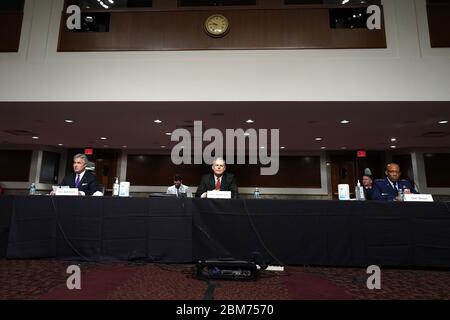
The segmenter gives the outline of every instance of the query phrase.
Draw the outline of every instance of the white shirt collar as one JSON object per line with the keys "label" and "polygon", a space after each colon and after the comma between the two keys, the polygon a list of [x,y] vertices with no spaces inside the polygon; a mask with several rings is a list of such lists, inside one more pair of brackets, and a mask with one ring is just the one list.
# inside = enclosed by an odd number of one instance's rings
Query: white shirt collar
{"label": "white shirt collar", "polygon": [[[395,189],[394,185],[394,181],[393,183],[388,177],[387,179],[389,182],[392,188]],[[398,189],[398,185],[399,185],[397,180],[396,185],[397,183],[397,187]]]}

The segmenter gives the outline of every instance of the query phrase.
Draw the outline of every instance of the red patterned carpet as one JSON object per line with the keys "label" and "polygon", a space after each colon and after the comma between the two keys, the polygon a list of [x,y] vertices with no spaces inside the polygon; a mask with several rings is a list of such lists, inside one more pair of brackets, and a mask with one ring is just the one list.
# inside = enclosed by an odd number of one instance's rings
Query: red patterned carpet
{"label": "red patterned carpet", "polygon": [[[167,265],[140,263],[77,263],[64,261],[42,260],[0,260],[0,299],[79,299],[126,300],[130,299],[171,300],[200,300],[206,297],[218,300],[334,300],[361,299],[431,299],[450,300],[450,271],[415,270],[381,269],[381,290],[369,290],[366,286],[367,274],[363,268],[288,267],[285,272],[263,272],[258,280],[249,282],[229,281],[218,281],[208,282],[196,279],[194,265]],[[81,269],[81,290],[67,290],[66,281],[69,276],[65,271],[70,264],[78,264]],[[208,284],[215,289],[207,295]]]}

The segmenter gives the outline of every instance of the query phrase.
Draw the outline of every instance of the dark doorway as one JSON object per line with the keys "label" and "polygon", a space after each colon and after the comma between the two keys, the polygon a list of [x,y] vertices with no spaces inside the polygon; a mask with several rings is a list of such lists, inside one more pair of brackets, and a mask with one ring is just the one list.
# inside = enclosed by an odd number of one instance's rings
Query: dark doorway
{"label": "dark doorway", "polygon": [[328,158],[331,165],[331,173],[332,195],[333,199],[337,199],[338,195],[338,184],[349,184],[351,197],[355,197],[354,188],[359,178],[360,182],[365,169],[369,168],[374,179],[383,177],[385,161],[385,151],[371,151],[366,153],[366,157],[360,158],[356,157],[356,151],[350,151],[348,152],[337,152],[329,154]]}
{"label": "dark doorway", "polygon": [[352,187],[355,183],[355,159],[355,155],[347,154],[334,154],[330,155],[331,169],[331,173],[332,193],[333,199],[337,199],[338,195],[338,184],[349,184],[350,188],[350,195],[354,197],[354,191]]}

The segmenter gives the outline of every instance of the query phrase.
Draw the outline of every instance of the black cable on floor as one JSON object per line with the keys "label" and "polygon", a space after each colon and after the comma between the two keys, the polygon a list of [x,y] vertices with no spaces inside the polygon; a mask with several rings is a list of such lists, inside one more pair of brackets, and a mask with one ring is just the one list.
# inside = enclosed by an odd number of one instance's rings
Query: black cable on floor
{"label": "black cable on floor", "polygon": [[216,283],[214,282],[208,281],[207,283],[208,285],[204,295],[203,300],[214,300],[214,292],[216,287]]}

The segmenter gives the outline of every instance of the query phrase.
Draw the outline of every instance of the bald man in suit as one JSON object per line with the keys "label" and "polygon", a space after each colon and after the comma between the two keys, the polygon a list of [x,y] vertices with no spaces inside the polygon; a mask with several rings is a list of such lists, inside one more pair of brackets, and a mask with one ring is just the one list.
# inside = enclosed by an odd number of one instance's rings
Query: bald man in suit
{"label": "bald man in suit", "polygon": [[399,195],[399,190],[401,190],[404,194],[417,193],[417,192],[414,188],[409,181],[400,178],[401,173],[399,165],[395,163],[389,163],[386,167],[386,172],[385,170],[386,177],[383,179],[379,179],[375,180],[373,187],[372,194],[372,200],[389,201],[403,201]]}

